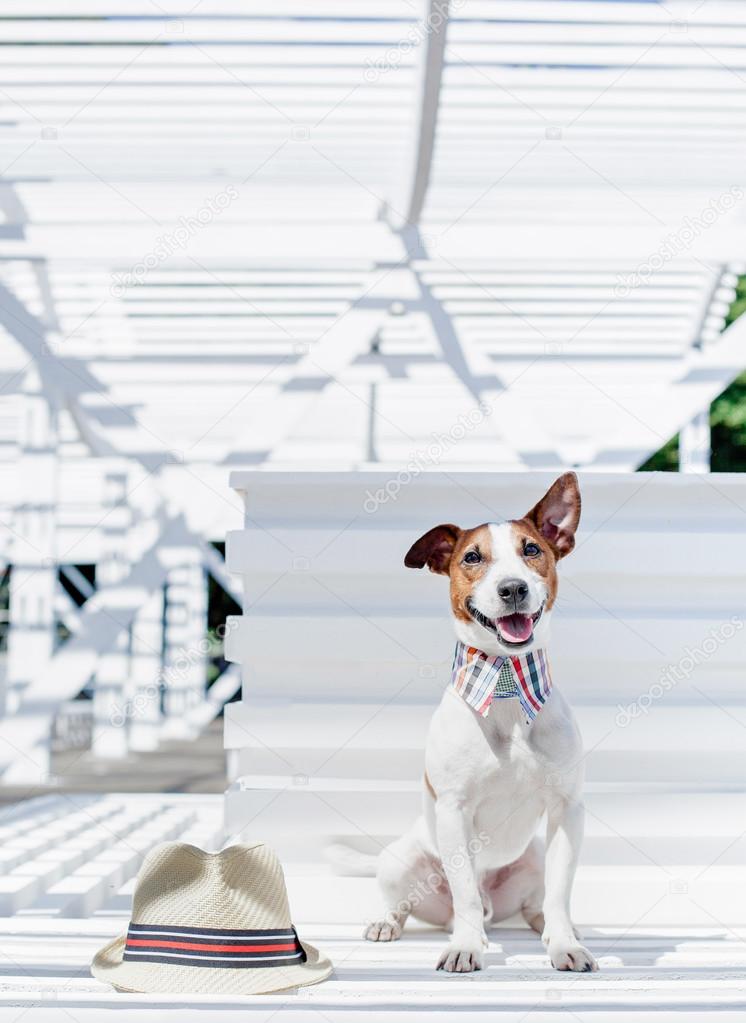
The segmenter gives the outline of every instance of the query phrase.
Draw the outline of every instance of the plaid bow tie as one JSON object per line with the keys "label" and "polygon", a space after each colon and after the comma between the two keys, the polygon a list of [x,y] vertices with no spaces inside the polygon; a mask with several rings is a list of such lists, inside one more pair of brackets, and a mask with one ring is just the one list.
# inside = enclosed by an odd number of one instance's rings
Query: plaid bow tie
{"label": "plaid bow tie", "polygon": [[482,716],[487,717],[493,699],[518,698],[529,723],[534,720],[551,693],[552,683],[548,662],[544,650],[538,650],[524,655],[506,656],[491,656],[478,649],[470,647],[459,641],[456,646],[452,670],[451,684],[458,694],[475,710]]}

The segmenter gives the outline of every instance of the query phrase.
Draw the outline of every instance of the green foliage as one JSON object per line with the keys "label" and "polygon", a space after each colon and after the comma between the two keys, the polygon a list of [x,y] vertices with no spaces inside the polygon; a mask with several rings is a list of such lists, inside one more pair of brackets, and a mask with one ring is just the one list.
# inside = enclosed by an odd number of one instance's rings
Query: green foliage
{"label": "green foliage", "polygon": [[723,472],[746,472],[746,373],[742,373],[711,406],[712,454],[711,465],[712,471]]}
{"label": "green foliage", "polygon": [[726,318],[725,325],[727,327],[746,311],[746,276],[742,276],[737,283],[736,294],[728,314]]}
{"label": "green foliage", "polygon": [[661,448],[647,459],[644,463],[640,465],[637,471],[652,472],[652,471],[673,472],[677,472],[679,465],[679,436],[677,433]]}
{"label": "green foliage", "polygon": [[[712,448],[711,467],[713,472],[746,472],[746,372],[744,372],[712,403],[710,414]],[[640,471],[678,471],[679,453],[678,434],[640,466]],[[746,276],[739,279],[734,300],[725,321],[726,327],[746,311]]]}
{"label": "green foliage", "polygon": [[[212,684],[227,666],[224,656],[223,630],[228,616],[241,614],[241,608],[214,580],[211,576],[208,576],[208,619],[207,640],[209,644],[207,671],[208,686]],[[225,544],[221,542],[214,542],[213,546],[224,556]]]}

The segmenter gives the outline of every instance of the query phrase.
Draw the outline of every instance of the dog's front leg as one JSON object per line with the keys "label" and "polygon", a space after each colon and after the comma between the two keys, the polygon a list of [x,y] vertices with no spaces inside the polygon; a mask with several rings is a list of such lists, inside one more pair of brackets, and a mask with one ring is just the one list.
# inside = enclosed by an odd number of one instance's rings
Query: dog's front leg
{"label": "dog's front leg", "polygon": [[545,868],[545,897],[543,909],[545,920],[543,940],[548,950],[554,969],[581,972],[598,970],[597,963],[589,951],[579,943],[570,918],[570,902],[572,886],[579,856],[584,827],[584,808],[580,802],[560,797],[548,810],[546,863]]}
{"label": "dog's front leg", "polygon": [[435,810],[438,849],[444,871],[450,887],[453,905],[453,928],[451,940],[437,963],[437,968],[452,972],[469,972],[482,969],[484,952],[487,942],[484,930],[484,912],[470,842],[472,835],[472,816],[462,804],[446,797],[438,799]]}

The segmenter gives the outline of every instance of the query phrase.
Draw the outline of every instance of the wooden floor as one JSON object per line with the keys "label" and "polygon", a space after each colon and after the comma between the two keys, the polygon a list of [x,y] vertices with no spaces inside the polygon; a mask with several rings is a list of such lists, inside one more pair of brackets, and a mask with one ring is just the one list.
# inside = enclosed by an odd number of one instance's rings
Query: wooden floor
{"label": "wooden floor", "polygon": [[[207,795],[110,795],[48,796],[3,808],[0,818],[0,1020],[98,1022],[104,1009],[117,1009],[120,1023],[183,1019],[186,1008],[199,1019],[232,1019],[333,1021],[390,1019],[393,1011],[427,1021],[488,1016],[514,1020],[617,1021],[639,1019],[694,1021],[707,1019],[742,1020],[746,1017],[746,926],[678,927],[649,926],[585,928],[585,940],[600,962],[600,973],[589,975],[560,974],[550,969],[543,947],[533,933],[520,927],[493,930],[485,971],[462,977],[435,972],[434,965],[446,936],[426,928],[408,928],[402,941],[386,945],[363,942],[359,924],[336,922],[347,915],[331,896],[324,914],[315,895],[313,878],[290,865],[287,870],[290,899],[301,936],[322,948],[336,964],[332,978],[321,985],[275,996],[211,999],[119,994],[91,978],[88,965],[96,949],[126,928],[135,874],[146,850],[161,840],[181,839],[215,850],[227,841],[222,829],[222,797]],[[336,892],[349,904],[350,884],[370,885],[369,879],[345,879]],[[336,890],[327,868],[320,866],[317,888]]]}
{"label": "wooden floor", "polygon": [[27,1009],[26,1020],[63,1019],[67,1014],[81,1023],[96,1018],[105,1007],[119,1009],[118,1020],[173,1019],[186,1008],[226,1018],[335,1020],[382,1018],[393,1011],[409,1010],[421,1018],[470,1018],[481,1014],[519,1020],[530,1014],[531,1021],[547,1018],[577,1020],[665,1018],[666,1010],[683,1020],[708,1019],[716,1012],[742,1020],[746,1011],[746,929],[729,935],[718,931],[642,929],[627,932],[606,930],[591,934],[587,939],[602,968],[594,975],[560,974],[550,969],[538,941],[523,929],[493,931],[486,969],[475,975],[458,977],[436,972],[433,967],[444,936],[437,933],[410,933],[400,942],[384,946],[362,942],[359,930],[350,925],[308,924],[301,928],[302,935],[322,948],[335,962],[335,973],[325,984],[289,993],[248,998],[180,998],[115,993],[91,978],[87,966],[96,949],[126,925],[126,915],[101,914],[87,919],[10,918],[0,923],[3,958],[0,983],[0,1018],[11,1020],[10,1008]]}
{"label": "wooden floor", "polygon": [[223,744],[223,722],[221,717],[213,722],[194,740],[164,740],[157,751],[145,753],[130,753],[119,760],[94,756],[89,750],[73,750],[52,755],[53,777],[48,787],[6,786],[0,788],[0,804],[52,793],[100,793],[127,792],[206,793],[221,794],[226,790],[225,755]]}

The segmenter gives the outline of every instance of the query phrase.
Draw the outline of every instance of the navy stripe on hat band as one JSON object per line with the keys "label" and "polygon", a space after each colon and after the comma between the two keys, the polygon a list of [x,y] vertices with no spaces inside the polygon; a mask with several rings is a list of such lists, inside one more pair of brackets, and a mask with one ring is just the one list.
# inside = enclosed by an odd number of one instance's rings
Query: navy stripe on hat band
{"label": "navy stripe on hat band", "polygon": [[194,926],[179,926],[167,924],[141,924],[129,923],[128,932],[168,932],[178,934],[196,934],[207,937],[213,936],[219,938],[234,936],[241,938],[261,937],[274,938],[289,934],[294,935],[295,931],[292,925],[284,928],[274,929],[251,929],[229,928],[223,929]]}
{"label": "navy stripe on hat band", "polygon": [[196,967],[209,967],[213,969],[233,969],[237,968],[252,969],[265,969],[300,965],[305,962],[307,958],[305,952],[298,953],[284,959],[279,958],[239,960],[232,958],[225,960],[217,961],[209,957],[199,958],[188,956],[181,957],[151,954],[134,955],[124,952],[122,961],[131,962],[141,962],[166,965]]}

